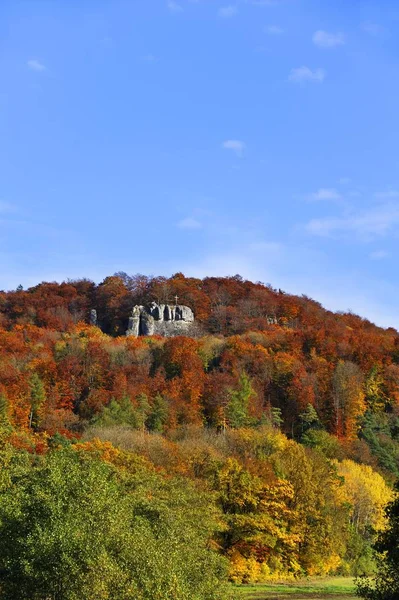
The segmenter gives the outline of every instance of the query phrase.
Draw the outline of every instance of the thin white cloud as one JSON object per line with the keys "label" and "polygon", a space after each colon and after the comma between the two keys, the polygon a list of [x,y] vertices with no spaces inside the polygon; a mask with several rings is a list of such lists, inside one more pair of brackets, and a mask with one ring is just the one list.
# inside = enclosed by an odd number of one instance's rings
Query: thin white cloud
{"label": "thin white cloud", "polygon": [[371,252],[369,255],[369,257],[373,260],[382,260],[389,257],[390,255],[390,253],[384,250],[376,250],[378,251]]}
{"label": "thin white cloud", "polygon": [[345,37],[343,33],[329,33],[322,30],[317,30],[313,35],[312,39],[314,44],[319,47],[329,49],[337,47],[345,44]]}
{"label": "thin white cloud", "polygon": [[246,146],[244,142],[240,140],[238,140],[230,139],[223,142],[222,147],[225,149],[233,151],[237,156],[241,157],[243,154]]}
{"label": "thin white cloud", "polygon": [[231,18],[237,15],[238,13],[238,9],[236,6],[232,5],[227,5],[229,6],[221,7],[218,12],[219,17],[226,18]]}
{"label": "thin white cloud", "polygon": [[342,197],[340,193],[334,188],[321,188],[314,193],[310,195],[310,199],[316,201],[336,201],[341,199]]}
{"label": "thin white cloud", "polygon": [[284,33],[284,31],[280,26],[274,25],[270,25],[265,28],[265,32],[270,35],[280,35]]}
{"label": "thin white cloud", "polygon": [[176,2],[173,0],[168,0],[167,4],[167,8],[168,8],[170,12],[174,12],[175,13],[180,12],[183,10],[181,5]]}
{"label": "thin white cloud", "polygon": [[202,223],[197,220],[191,217],[187,217],[178,222],[177,225],[180,229],[193,230],[202,228]]}
{"label": "thin white cloud", "polygon": [[326,73],[323,69],[319,68],[313,70],[306,66],[302,66],[291,70],[289,77],[289,81],[296,83],[305,83],[309,82],[314,83],[322,83],[326,77]]}
{"label": "thin white cloud", "polygon": [[342,185],[349,185],[347,184],[351,183],[351,178],[347,177],[341,177],[338,182]]}
{"label": "thin white cloud", "polygon": [[27,61],[27,66],[32,70],[39,72],[45,71],[46,70],[46,66],[42,63],[36,59],[31,59]]}
{"label": "thin white cloud", "polygon": [[386,204],[360,213],[336,218],[332,217],[317,219],[313,219],[307,223],[306,230],[311,234],[323,237],[332,237],[353,234],[364,240],[369,240],[389,234],[393,228],[399,224],[399,207],[391,204]]}

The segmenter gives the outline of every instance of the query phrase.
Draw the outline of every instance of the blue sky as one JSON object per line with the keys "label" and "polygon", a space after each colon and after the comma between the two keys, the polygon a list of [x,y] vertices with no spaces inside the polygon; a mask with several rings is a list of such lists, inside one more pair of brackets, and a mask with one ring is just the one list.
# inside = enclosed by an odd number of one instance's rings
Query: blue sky
{"label": "blue sky", "polygon": [[399,327],[399,285],[396,268],[399,218],[399,3],[395,0],[39,0],[2,0],[0,4],[0,289],[86,276],[98,281],[117,270],[168,275],[178,271],[194,276],[239,274],[292,292],[309,295],[334,311],[350,309],[382,325]]}

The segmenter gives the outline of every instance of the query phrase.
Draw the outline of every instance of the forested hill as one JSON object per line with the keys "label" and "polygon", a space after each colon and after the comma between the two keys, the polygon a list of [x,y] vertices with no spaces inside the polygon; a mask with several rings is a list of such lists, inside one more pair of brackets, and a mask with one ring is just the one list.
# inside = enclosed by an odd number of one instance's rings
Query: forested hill
{"label": "forested hill", "polygon": [[163,303],[173,302],[177,295],[180,304],[186,304],[193,309],[196,319],[201,325],[202,333],[229,335],[241,334],[253,330],[268,330],[270,324],[301,331],[307,344],[327,346],[334,340],[348,343],[353,347],[355,338],[361,346],[370,339],[371,345],[383,343],[384,350],[398,334],[394,328],[383,330],[369,321],[351,313],[335,313],[326,310],[316,301],[305,296],[295,296],[259,282],[254,283],[239,276],[227,277],[188,278],[179,272],[170,278],[139,275],[131,276],[121,272],[106,278],[98,285],[88,279],[70,280],[62,283],[44,282],[25,291],[21,286],[14,291],[0,291],[0,312],[1,326],[7,329],[17,324],[29,324],[64,331],[80,321],[88,322],[90,309],[96,308],[104,332],[114,336],[124,333],[133,306],[156,301]]}
{"label": "forested hill", "polygon": [[[32,288],[0,293],[1,356],[0,388],[8,401],[12,419],[23,427],[28,424],[44,430],[68,429],[71,423],[93,419],[111,402],[128,398],[137,409],[137,398],[145,395],[150,406],[159,401],[166,403],[161,429],[170,429],[182,424],[205,424],[215,427],[254,425],[279,414],[283,431],[297,439],[306,428],[304,412],[314,409],[312,428],[324,430],[352,443],[351,454],[361,454],[361,460],[395,473],[399,472],[395,438],[399,423],[399,336],[395,329],[382,329],[352,313],[340,314],[329,312],[313,299],[291,295],[267,285],[246,281],[239,277],[193,279],[178,273],[170,278],[120,274],[106,278],[99,286],[85,279],[60,283],[42,283]],[[195,311],[196,323],[195,337],[127,339],[123,336],[133,305],[152,301],[167,302],[176,296]],[[44,401],[32,421],[31,389],[42,388]],[[88,325],[90,311],[95,307],[102,330]]]}
{"label": "forested hill", "polygon": [[[0,529],[13,522],[7,511],[15,489],[29,488],[19,499],[36,507],[35,489],[53,507],[53,497],[67,498],[57,518],[70,531],[64,515],[72,515],[68,498],[91,497],[95,505],[98,493],[95,483],[100,472],[106,478],[104,462],[119,480],[121,500],[134,489],[140,510],[148,501],[153,509],[143,511],[151,524],[159,510],[176,511],[175,489],[183,503],[192,503],[194,512],[218,515],[219,527],[205,531],[201,517],[192,527],[203,539],[189,544],[189,550],[224,555],[231,581],[257,581],[280,576],[370,572],[373,567],[371,548],[375,533],[384,525],[383,507],[391,496],[390,485],[399,474],[399,336],[395,329],[384,330],[353,314],[333,314],[309,298],[290,295],[262,284],[245,281],[240,277],[193,279],[177,274],[169,279],[117,274],[97,285],[88,280],[41,284],[33,288],[0,293],[0,465],[3,474],[0,484]],[[194,309],[195,323],[191,337],[124,336],[133,305],[177,301]],[[16,563],[35,547],[48,551],[41,564],[46,565],[55,552],[40,537],[27,549],[22,533]],[[26,531],[46,532],[53,522],[37,527],[23,507],[15,514],[27,516]],[[0,544],[0,570],[8,569],[10,546]],[[185,527],[178,531],[182,556],[188,551]],[[205,583],[213,589],[212,578],[220,566],[218,557]],[[80,472],[88,469],[87,489],[80,486]],[[181,506],[176,517],[163,517],[168,524],[180,523]],[[100,326],[90,325],[90,312],[95,308]],[[197,598],[223,598],[218,592]],[[192,575],[179,572],[186,585]],[[8,540],[10,534],[1,530],[0,540]],[[31,576],[27,570],[26,587],[30,590]],[[175,578],[175,562],[167,573]],[[86,519],[81,510],[78,530]],[[21,586],[18,566],[15,586]],[[60,476],[67,468],[73,475]],[[128,484],[127,473],[136,480]],[[69,562],[64,575],[69,578]]]}

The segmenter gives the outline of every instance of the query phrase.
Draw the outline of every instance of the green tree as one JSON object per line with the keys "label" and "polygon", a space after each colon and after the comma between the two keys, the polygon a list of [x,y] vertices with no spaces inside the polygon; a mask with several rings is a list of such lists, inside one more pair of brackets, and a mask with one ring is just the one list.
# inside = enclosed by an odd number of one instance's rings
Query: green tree
{"label": "green tree", "polygon": [[148,398],[146,394],[140,394],[137,398],[137,409],[136,411],[138,419],[138,428],[142,429],[143,433],[145,432],[146,422],[151,410],[151,407],[149,403]]}
{"label": "green tree", "polygon": [[140,424],[139,416],[134,408],[130,399],[128,396],[124,396],[121,400],[118,401],[114,399],[106,406],[103,409],[99,415],[95,417],[93,423],[98,426],[107,427],[117,425],[128,425],[134,428],[139,428]]}
{"label": "green tree", "polygon": [[216,513],[208,496],[194,491],[189,484],[176,480],[165,480],[159,475],[143,467],[130,474],[126,468],[120,471],[86,452],[66,448],[55,450],[35,462],[29,470],[13,467],[10,457],[6,459],[1,479],[8,475],[0,489],[0,598],[7,600],[157,600],[218,600],[226,597],[224,589],[225,565],[223,559],[209,548],[209,540],[215,526]]}
{"label": "green tree", "polygon": [[[388,504],[386,511],[388,522],[387,528],[381,532],[375,546],[378,568],[374,581],[367,578],[360,578],[357,582],[357,594],[363,598],[370,600],[397,600],[399,596],[399,496],[397,495],[395,499]],[[399,485],[397,482],[396,487],[396,492],[399,492]]]}
{"label": "green tree", "polygon": [[308,431],[320,429],[322,427],[317,412],[313,406],[313,405],[309,403],[306,408],[303,412],[299,414],[299,418],[301,425],[301,441],[303,437]]}
{"label": "green tree", "polygon": [[34,429],[37,429],[40,421],[40,410],[46,399],[46,395],[44,385],[37,373],[33,373],[29,380],[30,390],[30,406],[31,408],[29,416],[29,426]]}
{"label": "green tree", "polygon": [[397,477],[399,476],[399,445],[394,437],[396,425],[396,418],[391,415],[380,412],[372,412],[369,410],[363,416],[360,421],[361,429],[359,433],[359,437],[365,440],[371,451],[378,461],[380,467],[392,473]]}
{"label": "green tree", "polygon": [[229,389],[229,401],[226,407],[226,415],[229,425],[233,428],[245,427],[250,424],[250,420],[248,411],[249,409],[249,401],[255,394],[250,379],[246,373],[241,373],[239,380],[239,385],[237,389]]}
{"label": "green tree", "polygon": [[282,412],[281,408],[279,407],[272,407],[270,413],[271,411],[271,423],[274,428],[279,429],[280,429],[283,423]]}
{"label": "green tree", "polygon": [[0,429],[9,427],[10,426],[9,415],[9,410],[7,398],[2,394],[0,394]]}
{"label": "green tree", "polygon": [[163,431],[168,415],[168,405],[166,400],[158,393],[153,399],[151,409],[147,418],[146,424],[148,429],[152,431],[161,433]]}
{"label": "green tree", "polygon": [[321,429],[308,429],[301,438],[301,444],[308,447],[317,449],[329,459],[335,459],[339,460],[344,458],[345,454],[340,442],[336,437]]}

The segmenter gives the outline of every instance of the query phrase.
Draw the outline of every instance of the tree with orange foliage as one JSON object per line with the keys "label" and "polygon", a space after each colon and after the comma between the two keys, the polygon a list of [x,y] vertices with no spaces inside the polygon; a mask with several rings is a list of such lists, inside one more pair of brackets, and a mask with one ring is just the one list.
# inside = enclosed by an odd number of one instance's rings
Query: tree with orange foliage
{"label": "tree with orange foliage", "polygon": [[335,416],[335,430],[336,434],[345,436],[349,438],[356,436],[359,426],[358,420],[364,413],[366,409],[364,386],[364,379],[360,369],[357,365],[349,361],[339,361],[336,368],[333,378],[333,387],[332,391]]}

